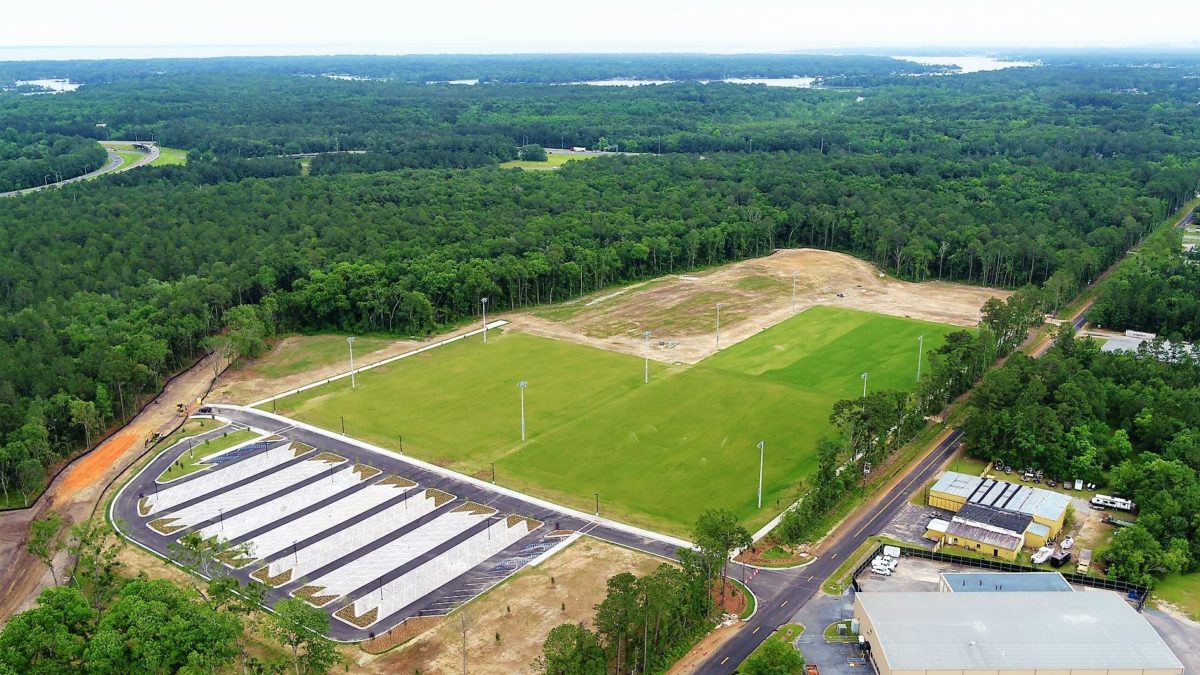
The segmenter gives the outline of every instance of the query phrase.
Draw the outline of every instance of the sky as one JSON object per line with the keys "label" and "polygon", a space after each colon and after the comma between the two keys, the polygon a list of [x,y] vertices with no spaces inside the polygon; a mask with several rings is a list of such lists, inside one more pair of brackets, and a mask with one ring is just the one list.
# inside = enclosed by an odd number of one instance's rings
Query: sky
{"label": "sky", "polygon": [[795,50],[858,50],[923,47],[1006,48],[1045,47],[1200,47],[1196,29],[1200,6],[1193,0],[603,0],[95,0],[56,0],[52,5],[26,1],[6,2],[0,24],[0,58],[94,58],[239,54],[606,52],[775,52]]}

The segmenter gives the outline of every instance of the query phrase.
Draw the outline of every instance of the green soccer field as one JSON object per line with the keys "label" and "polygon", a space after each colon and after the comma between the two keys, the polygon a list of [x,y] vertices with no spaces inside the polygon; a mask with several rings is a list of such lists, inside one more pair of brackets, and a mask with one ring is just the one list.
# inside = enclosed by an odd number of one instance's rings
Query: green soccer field
{"label": "green soccer field", "polygon": [[[925,335],[925,349],[935,349],[955,327],[848,310],[816,307],[689,367],[651,363],[651,383],[642,384],[643,359],[529,335],[491,331],[486,347],[478,338],[457,342],[359,375],[356,391],[344,380],[277,401],[277,412],[335,431],[344,416],[346,434],[403,452],[471,475],[489,476],[494,461],[499,484],[590,511],[598,493],[602,514],[630,523],[681,534],[706,507],[727,507],[751,527],[765,523],[794,496],[789,489],[815,468],[815,442],[831,429],[827,419],[835,400],[861,395],[860,372],[869,371],[869,388],[909,388],[915,381],[918,335]],[[759,441],[766,441],[763,508],[756,507]],[[528,441],[521,443],[518,380],[529,381],[525,396]]]}

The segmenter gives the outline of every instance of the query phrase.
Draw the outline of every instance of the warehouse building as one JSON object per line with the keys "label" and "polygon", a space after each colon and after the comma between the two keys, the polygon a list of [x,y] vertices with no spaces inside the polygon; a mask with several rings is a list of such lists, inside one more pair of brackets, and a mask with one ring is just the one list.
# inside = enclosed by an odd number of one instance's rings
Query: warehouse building
{"label": "warehouse building", "polygon": [[995,479],[947,471],[943,474],[929,490],[927,502],[931,506],[957,512],[969,504],[978,505],[1029,516],[1032,522],[1023,533],[1025,547],[1041,547],[1048,540],[1058,536],[1062,529],[1071,500],[1069,496],[1048,490],[1021,485]]}
{"label": "warehouse building", "polygon": [[1149,623],[1115,592],[1063,592],[936,593],[904,592],[857,593],[853,610],[868,656],[880,675],[1182,675],[1183,665]]}

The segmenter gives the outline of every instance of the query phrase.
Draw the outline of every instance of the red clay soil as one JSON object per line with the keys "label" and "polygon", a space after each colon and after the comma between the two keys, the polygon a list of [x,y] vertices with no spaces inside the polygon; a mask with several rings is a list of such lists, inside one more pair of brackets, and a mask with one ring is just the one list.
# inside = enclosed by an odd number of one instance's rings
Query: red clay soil
{"label": "red clay soil", "polygon": [[717,583],[712,590],[712,596],[714,604],[723,613],[733,614],[740,617],[742,613],[746,610],[748,603],[747,599],[744,593],[731,583],[725,585],[725,594],[724,601],[722,604],[721,589],[721,584]]}
{"label": "red clay soil", "polygon": [[[57,476],[31,508],[0,513],[0,625],[13,615],[30,607],[41,589],[52,581],[48,569],[25,549],[28,524],[33,519],[42,517],[52,510],[62,516],[67,527],[91,517],[108,484],[128,468],[146,449],[144,441],[155,432],[164,433],[180,422],[176,403],[184,403],[194,409],[196,400],[207,392],[214,374],[209,357],[171,381],[163,392],[126,426],[87,454],[76,460]],[[60,554],[55,562],[58,569],[64,569],[68,563],[66,554]]]}

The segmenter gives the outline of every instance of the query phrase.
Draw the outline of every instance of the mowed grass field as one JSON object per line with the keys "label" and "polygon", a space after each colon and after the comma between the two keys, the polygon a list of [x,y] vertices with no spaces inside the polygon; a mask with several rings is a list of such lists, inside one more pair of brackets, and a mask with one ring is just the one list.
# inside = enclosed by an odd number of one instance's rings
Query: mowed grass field
{"label": "mowed grass field", "polygon": [[[816,439],[832,430],[827,419],[834,401],[861,395],[860,373],[868,370],[870,388],[910,388],[915,380],[918,335],[924,335],[926,349],[935,349],[954,327],[843,309],[816,307],[689,367],[651,363],[651,383],[642,384],[642,358],[523,334],[492,331],[486,346],[478,339],[458,342],[361,374],[354,392],[344,380],[277,401],[277,412],[336,431],[344,416],[347,434],[386,447],[403,452],[469,474],[488,476],[494,461],[499,483],[591,512],[598,493],[602,515],[672,533],[685,533],[697,514],[709,507],[727,507],[751,527],[765,523],[793,498],[794,483],[814,471]],[[759,441],[766,441],[763,509],[756,505]],[[530,382],[526,394],[527,442],[521,443],[518,380]]]}
{"label": "mowed grass field", "polygon": [[533,169],[537,170],[542,169],[555,169],[572,160],[589,159],[595,155],[581,155],[557,154],[547,154],[547,162],[536,161],[512,160],[501,163],[499,168],[514,168]]}

